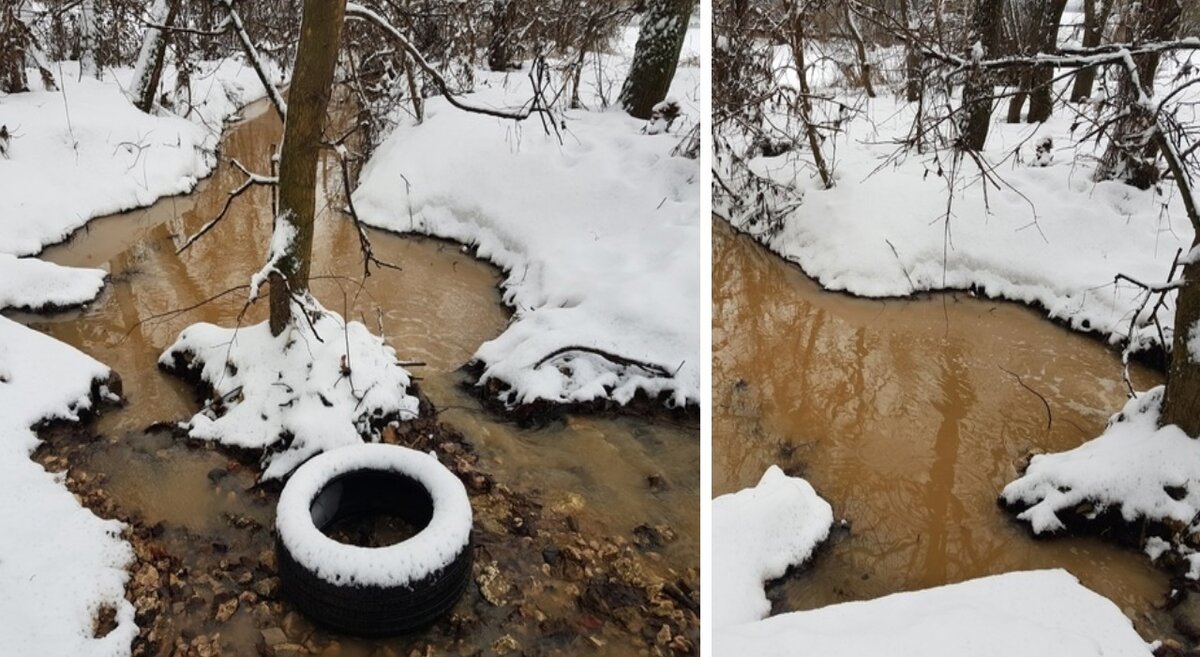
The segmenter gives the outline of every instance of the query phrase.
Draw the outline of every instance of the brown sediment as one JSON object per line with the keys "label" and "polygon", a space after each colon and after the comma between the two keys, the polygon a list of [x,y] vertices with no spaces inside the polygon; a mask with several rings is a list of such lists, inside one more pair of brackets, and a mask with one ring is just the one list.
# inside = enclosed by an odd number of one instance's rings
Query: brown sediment
{"label": "brown sediment", "polygon": [[[714,495],[753,485],[771,463],[806,477],[847,523],[808,569],[793,573],[769,588],[776,612],[806,609],[950,583],[1015,570],[1066,568],[1086,585],[1114,601],[1148,639],[1177,637],[1168,597],[1173,581],[1140,551],[1092,535],[1036,540],[995,501],[1004,485],[1016,477],[1029,453],[1068,450],[1099,434],[1125,400],[1119,355],[1098,341],[1048,322],[1036,311],[1011,303],[982,300],[965,293],[929,294],[913,300],[871,300],[826,292],[797,269],[714,217],[713,421]],[[1144,389],[1161,382],[1161,374],[1137,365],[1131,369],[1135,384]]]}
{"label": "brown sediment", "polygon": [[[482,467],[478,451],[461,433],[434,419],[436,412],[423,400],[423,419],[392,426],[384,432],[384,441],[435,453],[467,485],[475,516],[473,585],[449,615],[424,632],[394,639],[365,641],[325,631],[298,614],[279,595],[274,551],[273,510],[280,487],[275,483],[259,484],[257,468],[227,450],[161,430],[116,440],[93,434],[87,426],[58,423],[44,427],[36,460],[52,471],[67,471],[66,485],[95,513],[127,523],[125,535],[135,551],[128,596],[135,606],[140,630],[133,655],[181,655],[299,654],[360,656],[491,652],[537,654],[698,654],[699,622],[698,568],[676,569],[664,562],[661,545],[674,539],[670,528],[640,528],[625,535],[611,535],[579,505],[543,503],[500,482]],[[95,622],[100,633],[107,622],[102,616]],[[117,458],[127,464],[114,469]]]}

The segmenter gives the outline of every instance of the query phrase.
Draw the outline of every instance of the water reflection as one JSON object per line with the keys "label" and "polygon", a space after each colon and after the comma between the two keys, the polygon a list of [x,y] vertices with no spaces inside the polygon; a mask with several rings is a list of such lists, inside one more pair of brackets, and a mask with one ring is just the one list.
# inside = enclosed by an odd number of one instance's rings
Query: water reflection
{"label": "water reflection", "polygon": [[[1152,609],[1168,589],[1167,579],[1141,554],[1084,537],[1036,541],[996,505],[996,497],[1029,450],[1056,451],[1072,448],[1102,429],[1109,415],[1125,403],[1118,357],[1095,340],[1060,329],[1028,309],[959,294],[916,300],[871,301],[825,292],[799,271],[714,218],[713,486],[717,495],[753,485],[771,463],[805,476],[851,525],[809,569],[772,589],[777,611],[806,609],[1015,570],[1063,567],[1122,607],[1148,637],[1170,635],[1170,620]],[[1145,388],[1161,380],[1155,373],[1136,369],[1134,379]]]}

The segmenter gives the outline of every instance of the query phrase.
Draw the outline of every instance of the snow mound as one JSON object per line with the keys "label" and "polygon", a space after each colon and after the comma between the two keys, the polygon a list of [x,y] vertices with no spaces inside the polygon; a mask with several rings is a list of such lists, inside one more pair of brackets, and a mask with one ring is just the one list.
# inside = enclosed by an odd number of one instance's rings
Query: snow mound
{"label": "snow mound", "polygon": [[347,323],[337,314],[320,308],[310,301],[317,311],[310,324],[299,317],[279,337],[272,336],[267,322],[243,328],[223,328],[205,322],[188,326],[158,360],[163,367],[189,369],[212,388],[215,400],[204,407],[189,421],[188,433],[191,437],[249,449],[273,449],[263,474],[264,479],[282,478],[314,454],[339,447],[358,444],[388,419],[410,419],[417,416],[418,399],[408,393],[410,377],[397,361],[394,350],[357,320]]}
{"label": "snow mound", "polygon": [[[1142,520],[1168,521],[1181,526],[1191,526],[1200,514],[1200,441],[1190,437],[1174,425],[1158,426],[1165,387],[1159,386],[1129,401],[1121,412],[1114,416],[1100,436],[1066,452],[1034,456],[1025,473],[1004,488],[1001,497],[1008,506],[1025,507],[1017,517],[1029,523],[1035,533],[1054,532],[1065,528],[1059,512],[1075,510],[1081,504],[1092,505],[1087,518],[1094,518],[1110,509],[1118,511],[1123,520],[1130,523]],[[1165,540],[1147,541],[1147,552],[1153,560],[1166,551]],[[1191,558],[1192,550],[1178,545],[1182,557]]]}
{"label": "snow mound", "polygon": [[844,656],[885,655],[892,657],[929,657],[970,655],[974,657],[1151,657],[1151,649],[1136,633],[1131,623],[1112,602],[1088,589],[1063,569],[1009,573],[921,591],[900,593],[869,601],[839,604],[812,611],[789,613],[756,622],[730,627],[718,627],[714,632],[714,656],[754,655],[758,657]]}
{"label": "snow mound", "polygon": [[[129,655],[136,629],[133,605],[125,599],[126,566],[133,558],[132,548],[119,537],[123,526],[117,521],[100,519],[83,507],[63,485],[62,475],[48,472],[29,458],[39,442],[31,428],[44,420],[76,420],[80,411],[90,408],[93,381],[108,379],[109,369],[69,346],[0,316],[0,500],[0,608],[0,642],[6,655],[72,655],[102,657]],[[93,618],[104,606],[116,610],[116,628],[100,639],[92,636]]]}
{"label": "snow mound", "polygon": [[33,258],[20,258],[0,252],[0,308],[14,308],[36,310],[46,307],[65,307],[78,305],[94,299],[103,288],[107,274],[104,270],[66,267]]}
{"label": "snow mound", "polygon": [[827,537],[833,521],[832,509],[803,478],[787,476],[778,466],[770,466],[756,487],[715,498],[712,503],[713,541],[713,609],[709,616],[717,628],[758,620],[767,616],[771,609],[762,587],[767,581],[782,576],[790,566],[803,564]]}
{"label": "snow mound", "polygon": [[[380,444],[362,444],[332,450],[310,460],[296,470],[283,489],[277,509],[276,525],[279,537],[299,564],[330,583],[396,587],[415,582],[450,565],[468,544],[473,520],[470,502],[463,483],[432,455],[399,446]],[[323,534],[313,522],[313,501],[328,483],[340,475],[360,469],[380,470],[398,473],[417,481],[430,493],[434,511],[429,523],[414,536],[402,542],[379,548],[367,548],[342,543]]]}
{"label": "snow mound", "polygon": [[[680,66],[670,96],[680,100],[685,117],[676,121],[675,134],[643,134],[644,123],[616,110],[602,111],[594,88],[580,91],[591,110],[567,110],[561,137],[545,134],[537,117],[519,124],[460,111],[439,98],[429,99],[423,125],[401,124],[380,146],[365,167],[353,201],[364,222],[386,230],[435,235],[474,247],[478,255],[506,271],[503,300],[516,311],[504,334],[480,347],[474,357],[484,365],[481,383],[494,379],[510,386],[501,399],[512,407],[540,400],[566,404],[606,398],[624,404],[641,392],[677,407],[700,402],[700,246],[708,237],[701,228],[699,161],[674,155],[682,126],[694,125],[701,110],[695,101],[701,72],[695,66]],[[532,95],[527,78],[478,70],[477,91],[465,98],[474,105],[518,107]],[[629,53],[603,56],[604,78],[622,80]]]}

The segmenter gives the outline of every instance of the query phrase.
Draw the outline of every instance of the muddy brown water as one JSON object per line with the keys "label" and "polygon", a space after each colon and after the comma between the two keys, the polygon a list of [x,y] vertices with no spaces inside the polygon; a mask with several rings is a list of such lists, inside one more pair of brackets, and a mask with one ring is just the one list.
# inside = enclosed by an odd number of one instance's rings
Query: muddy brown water
{"label": "muddy brown water", "polygon": [[[1144,554],[1084,536],[1035,541],[995,500],[1029,451],[1065,451],[1098,434],[1125,401],[1119,357],[1096,340],[1060,328],[1028,308],[951,293],[914,300],[871,301],[824,291],[801,272],[714,216],[713,345],[713,494],[718,495],[753,486],[771,463],[807,478],[848,525],[808,568],[770,587],[775,612],[809,609],[1017,570],[1063,567],[1121,607],[1147,639],[1172,636],[1170,620],[1155,608],[1169,590],[1168,576],[1154,568]],[[1135,367],[1134,382],[1143,388],[1162,382],[1158,374]]]}
{"label": "muddy brown water", "polygon": [[[502,275],[455,243],[369,231],[376,255],[403,270],[375,270],[361,289],[362,262],[353,225],[337,208],[336,194],[321,194],[314,249],[313,290],[326,307],[381,331],[401,359],[424,364],[410,368],[444,421],[463,433],[480,452],[480,465],[499,481],[549,507],[565,509],[602,534],[630,536],[637,525],[666,525],[679,537],[659,549],[662,564],[681,573],[699,566],[699,428],[631,417],[570,417],[538,429],[522,429],[481,408],[459,369],[482,342],[498,335],[510,319],[497,290]],[[89,457],[91,469],[105,473],[105,490],[124,508],[131,508],[151,523],[161,522],[193,532],[221,535],[222,518],[242,515],[269,527],[274,510],[234,493],[253,484],[252,479],[223,490],[220,475],[230,461],[212,450],[187,449],[160,435],[142,433],[151,423],[187,419],[197,408],[195,393],[188,384],[156,368],[157,357],[188,324],[203,321],[232,326],[245,303],[245,289],[183,313],[169,315],[245,283],[263,260],[271,229],[271,195],[267,189],[253,189],[234,202],[233,210],[215,229],[180,255],[176,245],[215,215],[242,177],[228,162],[234,157],[255,171],[269,171],[269,155],[281,138],[280,124],[264,102],[247,107],[243,120],[229,128],[221,144],[221,166],[191,194],[162,200],[147,208],[95,220],[65,243],[46,250],[41,256],[59,264],[106,268],[112,277],[102,296],[87,308],[49,317],[23,314],[22,320],[110,365],[122,377],[127,405],[100,415],[92,429],[106,438],[104,449]],[[323,188],[341,190],[336,166],[324,166],[319,179]],[[251,308],[244,322],[262,321],[266,308]],[[540,563],[540,547],[528,555]]]}

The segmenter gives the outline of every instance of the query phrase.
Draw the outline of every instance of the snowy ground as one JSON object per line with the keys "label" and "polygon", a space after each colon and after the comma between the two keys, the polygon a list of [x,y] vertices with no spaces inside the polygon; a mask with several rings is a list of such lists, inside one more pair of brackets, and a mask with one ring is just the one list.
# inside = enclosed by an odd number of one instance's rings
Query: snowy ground
{"label": "snowy ground", "polygon": [[929,657],[970,655],[974,657],[1102,657],[1150,657],[1151,649],[1136,633],[1131,623],[1112,602],[1084,587],[1065,570],[1050,570],[1010,573],[922,591],[899,593],[875,600],[834,605],[812,611],[788,613],[760,621],[732,626],[716,625],[713,654],[719,657],[754,655],[758,657],[826,657],[876,655],[895,657]]}
{"label": "snowy ground", "polygon": [[1180,536],[1146,537],[1144,546],[1149,556],[1156,561],[1170,550],[1190,565],[1188,576],[1200,580],[1200,554],[1178,540],[1200,531],[1200,443],[1173,425],[1158,427],[1164,388],[1160,386],[1129,401],[1124,409],[1113,417],[1103,434],[1068,452],[1034,456],[1024,474],[1004,488],[1002,498],[1006,504],[1023,508],[1017,518],[1029,523],[1035,533],[1052,533],[1065,528],[1060,513],[1066,512],[1076,516],[1075,509],[1085,506],[1091,510],[1084,520],[1099,518],[1106,511],[1117,511],[1124,522],[1159,521],[1180,530]]}
{"label": "snowy ground", "polygon": [[[131,548],[120,537],[121,523],[94,517],[62,484],[60,474],[50,473],[29,458],[39,442],[31,427],[47,419],[72,420],[91,405],[90,394],[93,380],[108,378],[108,368],[66,345],[0,316],[0,501],[0,607],[0,645],[6,654],[104,656],[127,655],[136,631],[133,606],[124,598],[125,566],[133,557]],[[93,617],[104,605],[116,610],[117,628],[103,638],[92,638]]]}
{"label": "snowy ground", "polygon": [[[774,252],[798,264],[825,287],[869,297],[903,296],[930,290],[975,288],[987,295],[1039,306],[1076,329],[1096,331],[1117,340],[1126,335],[1141,291],[1129,284],[1113,284],[1118,272],[1146,282],[1162,282],[1178,249],[1190,247],[1193,233],[1173,185],[1164,186],[1164,195],[1114,182],[1092,182],[1092,158],[1103,152],[1090,143],[1077,153],[1070,138],[1074,116],[1060,106],[1046,125],[1004,124],[1005,102],[996,111],[984,155],[1003,183],[984,192],[975,166],[968,162],[954,185],[955,193],[947,222],[948,179],[938,174],[949,169],[945,152],[939,165],[929,155],[912,155],[895,165],[884,160],[898,150],[892,141],[908,135],[914,109],[881,87],[879,98],[865,103],[865,116],[848,121],[845,132],[826,146],[835,166],[836,187],[822,191],[811,169],[797,164],[795,154],[755,159],[755,171],[794,186],[804,194],[802,204],[789,214],[778,234],[766,234],[734,217],[734,225],[753,233]],[[1039,162],[1035,150],[1044,137],[1053,140],[1052,158]],[[1136,331],[1141,345],[1158,339],[1151,328]],[[1178,69],[1164,60],[1164,78]],[[1161,315],[1169,334],[1171,309]],[[834,90],[844,100],[845,90]]]}
{"label": "snowy ground", "polygon": [[[610,399],[624,404],[638,392],[667,395],[672,405],[697,404],[700,396],[700,246],[703,239],[698,161],[674,155],[682,131],[697,121],[700,71],[694,58],[699,41],[694,29],[675,80],[670,92],[683,106],[684,116],[670,134],[643,135],[643,123],[614,108],[599,109],[598,88],[614,100],[631,56],[635,29],[616,41],[618,54],[604,56],[605,85],[598,85],[589,73],[580,94],[587,109],[567,111],[561,138],[545,134],[537,116],[519,124],[456,110],[440,98],[429,99],[425,124],[416,127],[407,120],[381,145],[365,168],[354,201],[365,222],[394,231],[430,234],[462,242],[507,272],[503,298],[516,312],[505,333],[481,346],[474,356],[485,365],[483,380],[496,378],[512,387],[505,401],[513,406],[534,401],[571,402]],[[531,97],[526,71],[503,75],[479,70],[476,91],[463,99],[477,105],[516,107]],[[616,363],[596,351],[642,362],[647,367]]]}
{"label": "snowy ground", "polygon": [[833,521],[831,508],[804,479],[785,475],[776,465],[765,472],[756,487],[715,498],[712,503],[713,525],[713,610],[709,616],[717,628],[762,619],[770,613],[770,605],[763,588],[767,581],[783,576],[789,567],[803,564],[827,537]]}

